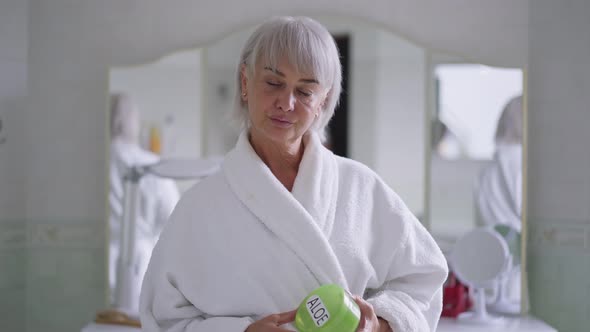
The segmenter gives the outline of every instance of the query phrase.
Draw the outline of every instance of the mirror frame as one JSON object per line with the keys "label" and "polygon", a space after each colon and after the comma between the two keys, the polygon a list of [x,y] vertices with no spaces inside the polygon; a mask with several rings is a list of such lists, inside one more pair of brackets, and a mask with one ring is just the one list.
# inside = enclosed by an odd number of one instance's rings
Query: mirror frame
{"label": "mirror frame", "polygon": [[[519,68],[522,72],[523,124],[523,135],[522,174],[523,178],[522,189],[522,203],[521,222],[522,226],[520,247],[521,253],[521,314],[526,315],[530,310],[528,282],[527,246],[528,236],[527,214],[528,198],[527,168],[528,162],[528,86],[527,67],[502,66],[490,65],[490,66],[502,68]],[[473,62],[469,59],[459,57],[437,54],[437,61],[433,61],[433,52],[427,52],[426,93],[427,109],[425,121],[425,133],[427,136],[425,139],[427,143],[431,141],[431,123],[434,112],[434,70],[436,65],[442,63],[477,63],[489,65],[481,62]],[[432,184],[431,178],[432,166],[432,148],[431,144],[427,144],[425,148],[425,188],[424,197],[425,207],[423,224],[430,232],[432,229],[431,206],[431,197],[430,192]]]}

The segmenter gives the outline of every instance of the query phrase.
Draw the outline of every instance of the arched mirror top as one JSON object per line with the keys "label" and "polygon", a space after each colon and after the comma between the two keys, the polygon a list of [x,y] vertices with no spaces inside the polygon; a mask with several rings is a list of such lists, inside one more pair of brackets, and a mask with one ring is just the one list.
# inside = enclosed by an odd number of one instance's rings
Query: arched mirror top
{"label": "arched mirror top", "polygon": [[[113,23],[105,27],[104,19],[96,20],[97,29],[108,29],[108,33],[102,33],[104,46],[113,49],[107,61],[107,66],[125,66],[153,61],[162,56],[183,49],[203,47],[242,29],[253,26],[274,15],[338,16],[367,21],[432,51],[456,55],[473,62],[505,67],[525,67],[528,7],[526,1],[516,3],[504,1],[487,2],[482,0],[471,2],[468,7],[456,0],[442,3],[430,0],[408,2],[383,0],[362,2],[350,1],[329,1],[300,4],[296,3],[279,3],[267,1],[245,2],[217,1],[213,4],[176,0],[168,1],[165,5],[157,1],[151,0],[142,3],[141,7],[121,4],[119,13],[108,21]],[[94,16],[101,10],[94,5],[88,5]],[[126,25],[126,29],[120,29],[121,25]]]}

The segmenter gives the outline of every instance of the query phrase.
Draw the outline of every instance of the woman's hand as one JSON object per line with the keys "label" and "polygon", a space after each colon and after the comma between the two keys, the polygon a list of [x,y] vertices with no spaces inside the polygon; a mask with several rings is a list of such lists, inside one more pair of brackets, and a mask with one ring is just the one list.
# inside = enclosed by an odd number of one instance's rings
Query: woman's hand
{"label": "woman's hand", "polygon": [[361,314],[359,325],[356,332],[393,332],[390,327],[388,323],[383,318],[377,317],[371,304],[366,301],[360,297],[354,295],[354,301],[358,304]]}
{"label": "woman's hand", "polygon": [[245,332],[280,332],[278,331],[288,332],[289,330],[280,327],[280,326],[294,321],[296,314],[297,310],[292,310],[294,311],[285,312],[268,316],[253,323],[247,328]]}

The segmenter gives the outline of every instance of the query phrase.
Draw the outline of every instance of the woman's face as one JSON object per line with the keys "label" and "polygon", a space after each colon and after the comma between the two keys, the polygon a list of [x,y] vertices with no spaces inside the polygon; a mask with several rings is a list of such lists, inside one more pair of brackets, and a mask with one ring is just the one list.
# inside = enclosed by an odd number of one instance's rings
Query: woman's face
{"label": "woman's face", "polygon": [[256,131],[257,136],[265,138],[279,144],[297,143],[306,131],[307,132],[321,112],[326,96],[326,89],[319,84],[316,77],[298,72],[288,61],[282,60],[275,69],[262,65],[257,65],[251,78],[246,75],[246,67],[242,66],[241,74],[242,90],[242,98],[247,102],[250,120],[252,125],[251,130]]}

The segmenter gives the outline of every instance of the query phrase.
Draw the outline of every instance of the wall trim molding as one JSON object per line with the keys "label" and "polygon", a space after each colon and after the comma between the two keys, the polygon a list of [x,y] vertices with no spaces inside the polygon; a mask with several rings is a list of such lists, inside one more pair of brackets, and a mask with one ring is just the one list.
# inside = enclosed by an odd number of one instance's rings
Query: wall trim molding
{"label": "wall trim molding", "polygon": [[0,249],[25,249],[27,241],[26,230],[26,224],[23,220],[22,222],[0,222]]}
{"label": "wall trim molding", "polygon": [[103,223],[59,222],[14,222],[0,222],[0,249],[8,250],[12,249],[41,248],[81,248],[96,249],[105,247],[106,243],[105,232]]}
{"label": "wall trim molding", "polygon": [[104,226],[100,223],[65,222],[59,223],[43,222],[45,223],[27,223],[27,246],[32,249],[45,248],[101,248],[106,246],[106,240],[104,236]]}
{"label": "wall trim molding", "polygon": [[590,253],[590,221],[584,222],[550,221],[537,220],[537,221],[528,223],[529,237],[529,244],[531,249],[536,250],[553,248],[568,249],[576,251]]}

